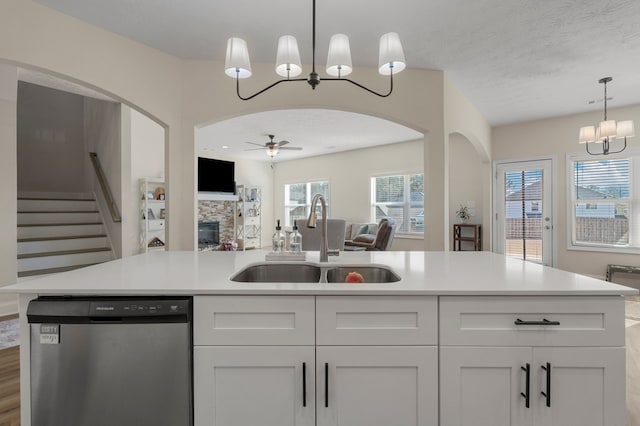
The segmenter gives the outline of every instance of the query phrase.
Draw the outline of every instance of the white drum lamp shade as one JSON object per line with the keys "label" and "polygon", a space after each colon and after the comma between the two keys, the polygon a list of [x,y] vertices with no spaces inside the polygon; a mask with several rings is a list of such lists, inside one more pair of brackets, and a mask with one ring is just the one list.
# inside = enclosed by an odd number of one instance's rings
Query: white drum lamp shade
{"label": "white drum lamp shade", "polygon": [[276,67],[275,69],[277,74],[284,77],[294,77],[300,75],[302,71],[299,51],[296,38],[290,35],[286,35],[279,38],[278,46],[277,50]]}
{"label": "white drum lamp shade", "polygon": [[615,137],[616,135],[616,121],[614,120],[608,120],[606,121],[602,121],[600,122],[598,127],[600,131],[599,134],[600,138],[603,139],[609,137]]}
{"label": "white drum lamp shade", "polygon": [[579,143],[583,144],[584,143],[588,143],[595,142],[596,138],[596,134],[595,127],[593,126],[584,126],[586,127],[581,127],[579,133]]}
{"label": "white drum lamp shade", "polygon": [[245,40],[235,37],[228,38],[225,65],[225,73],[229,76],[235,78],[249,78],[252,74],[248,50],[247,45]]}
{"label": "white drum lamp shade", "polygon": [[632,120],[624,120],[626,121],[621,121],[617,123],[617,138],[635,137],[634,127],[634,124]]}
{"label": "white drum lamp shade", "polygon": [[396,74],[405,69],[406,65],[405,58],[401,42],[398,34],[394,32],[390,32],[381,36],[379,48],[379,73],[382,75]]}
{"label": "white drum lamp shade", "polygon": [[349,41],[348,37],[343,34],[336,34],[331,37],[329,46],[326,70],[327,74],[337,77],[338,76],[346,76],[352,73],[352,64]]}

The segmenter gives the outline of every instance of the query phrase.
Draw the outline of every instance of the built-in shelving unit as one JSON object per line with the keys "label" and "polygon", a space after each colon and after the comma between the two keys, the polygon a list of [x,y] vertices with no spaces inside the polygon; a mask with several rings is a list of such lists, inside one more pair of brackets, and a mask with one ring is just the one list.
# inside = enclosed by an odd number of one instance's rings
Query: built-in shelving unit
{"label": "built-in shelving unit", "polygon": [[166,201],[165,196],[165,183],[163,178],[142,178],[140,181],[140,218],[141,222],[140,227],[140,250],[142,253],[154,250],[165,250],[165,220],[166,210],[165,205]]}
{"label": "built-in shelving unit", "polygon": [[262,245],[261,240],[261,187],[252,186],[238,185],[237,188],[238,199],[236,205],[236,214],[237,218],[236,225],[236,239],[243,250],[261,248]]}

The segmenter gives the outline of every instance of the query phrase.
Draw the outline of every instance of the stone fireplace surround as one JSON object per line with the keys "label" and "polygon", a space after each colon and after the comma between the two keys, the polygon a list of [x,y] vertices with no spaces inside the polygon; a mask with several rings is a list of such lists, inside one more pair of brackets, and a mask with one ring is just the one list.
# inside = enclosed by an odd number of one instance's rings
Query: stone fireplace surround
{"label": "stone fireplace surround", "polygon": [[235,213],[235,201],[204,200],[198,200],[198,223],[205,222],[219,222],[219,227],[220,243],[221,245],[226,241],[235,239],[234,219]]}

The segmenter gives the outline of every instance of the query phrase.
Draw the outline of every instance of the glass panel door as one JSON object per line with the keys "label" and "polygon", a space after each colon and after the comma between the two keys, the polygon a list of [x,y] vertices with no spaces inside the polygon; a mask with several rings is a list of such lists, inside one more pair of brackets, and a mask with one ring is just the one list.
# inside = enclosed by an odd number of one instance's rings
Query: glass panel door
{"label": "glass panel door", "polygon": [[552,185],[551,160],[540,160],[528,162],[499,163],[496,167],[495,203],[496,221],[496,238],[495,245],[496,251],[510,257],[552,266],[553,262],[552,213],[552,200],[551,191]]}

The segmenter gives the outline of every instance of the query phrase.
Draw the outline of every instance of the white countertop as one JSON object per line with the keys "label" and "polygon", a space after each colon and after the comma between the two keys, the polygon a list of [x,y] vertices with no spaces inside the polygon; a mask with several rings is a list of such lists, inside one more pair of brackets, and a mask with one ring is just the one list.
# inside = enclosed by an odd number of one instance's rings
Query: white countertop
{"label": "white countertop", "polygon": [[[374,295],[378,294],[469,295],[636,295],[637,290],[585,276],[514,259],[489,252],[342,252],[339,257],[329,257],[329,265],[348,265],[375,264],[388,266],[402,278],[400,282],[380,284],[256,283],[242,283],[229,281],[232,275],[249,264],[264,262],[266,251],[228,252],[152,252],[27,281],[1,288],[2,292],[20,293],[84,295],[186,295],[215,294],[351,294]],[[318,252],[308,252],[306,262],[318,264]]]}

